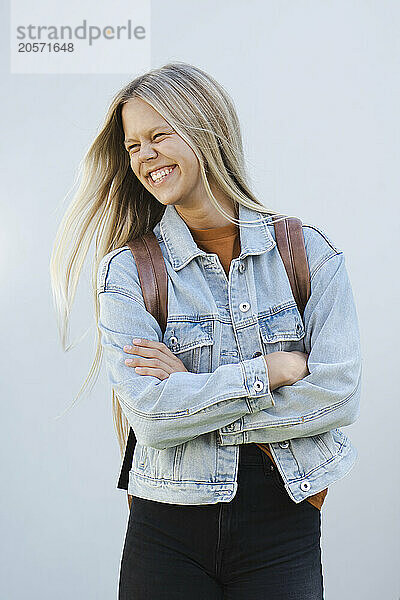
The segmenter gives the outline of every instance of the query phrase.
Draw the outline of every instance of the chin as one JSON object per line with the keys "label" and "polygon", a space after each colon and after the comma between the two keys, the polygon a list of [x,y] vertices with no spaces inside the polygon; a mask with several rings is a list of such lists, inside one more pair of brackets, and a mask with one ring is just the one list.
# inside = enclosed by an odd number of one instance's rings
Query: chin
{"label": "chin", "polygon": [[180,200],[179,198],[172,198],[162,199],[156,198],[157,201],[161,204],[165,206],[168,205],[175,205],[179,204]]}

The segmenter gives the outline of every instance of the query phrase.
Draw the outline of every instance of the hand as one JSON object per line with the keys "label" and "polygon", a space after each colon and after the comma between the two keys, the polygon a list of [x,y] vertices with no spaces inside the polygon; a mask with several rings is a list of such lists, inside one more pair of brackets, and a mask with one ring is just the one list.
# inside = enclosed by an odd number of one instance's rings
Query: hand
{"label": "hand", "polygon": [[188,372],[180,359],[175,356],[164,343],[156,341],[141,339],[139,344],[136,340],[136,343],[130,347],[124,345],[124,351],[136,357],[125,360],[125,364],[130,367],[135,367],[135,371],[141,375],[149,375],[154,376],[162,380],[166,379],[172,372]]}
{"label": "hand", "polygon": [[289,383],[286,385],[291,385],[305,377],[310,374],[307,363],[308,354],[300,351],[292,351],[286,353],[288,356],[288,365],[287,363],[288,371]]}
{"label": "hand", "polygon": [[293,351],[289,352],[285,351],[277,351],[275,352],[266,354],[264,357],[267,364],[268,374],[271,391],[283,385],[291,385],[309,374],[307,363],[308,354],[298,351]]}

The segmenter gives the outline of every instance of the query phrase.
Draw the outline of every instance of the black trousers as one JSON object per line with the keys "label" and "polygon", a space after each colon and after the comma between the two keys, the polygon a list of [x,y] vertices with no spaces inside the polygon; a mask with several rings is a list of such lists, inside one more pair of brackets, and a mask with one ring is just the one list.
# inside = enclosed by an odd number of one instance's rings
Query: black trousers
{"label": "black trousers", "polygon": [[321,512],[307,501],[296,504],[288,496],[279,473],[268,456],[253,444],[240,445],[240,452],[237,494],[231,502],[202,505],[180,505],[164,503],[133,497],[121,562],[119,585],[119,600],[277,600],[323,600],[323,582],[320,541],[321,527]]}

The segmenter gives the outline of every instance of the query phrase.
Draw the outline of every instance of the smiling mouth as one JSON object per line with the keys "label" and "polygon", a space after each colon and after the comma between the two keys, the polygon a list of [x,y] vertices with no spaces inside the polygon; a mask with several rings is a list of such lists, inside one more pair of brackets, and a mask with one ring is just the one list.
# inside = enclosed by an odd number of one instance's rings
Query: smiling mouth
{"label": "smiling mouth", "polygon": [[168,168],[172,168],[172,169],[169,173],[164,175],[160,177],[155,180],[154,181],[150,174],[147,178],[152,186],[156,187],[160,186],[163,182],[171,177],[174,173],[176,169],[177,165],[172,166]]}

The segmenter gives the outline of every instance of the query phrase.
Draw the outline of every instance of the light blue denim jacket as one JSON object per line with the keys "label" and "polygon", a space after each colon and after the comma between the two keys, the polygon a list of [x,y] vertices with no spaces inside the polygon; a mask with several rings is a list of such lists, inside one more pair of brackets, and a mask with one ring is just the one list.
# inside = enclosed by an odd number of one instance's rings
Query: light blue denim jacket
{"label": "light blue denim jacket", "polygon": [[[343,253],[317,226],[302,224],[311,277],[311,295],[301,319],[275,240],[274,229],[269,216],[239,205],[240,219],[259,220],[257,224],[240,226],[241,254],[231,262],[228,279],[217,254],[203,252],[195,243],[188,227],[172,205],[167,205],[162,218],[153,230],[160,244],[168,272],[168,321],[164,337],[156,319],[146,311],[135,262],[128,246],[111,251],[101,261],[98,272],[97,291],[100,304],[99,324],[109,380],[120,400],[122,409],[137,439],[129,481],[128,493],[160,502],[183,504],[205,504],[231,501],[237,490],[239,445],[253,442],[268,443],[290,498],[297,503],[325,488],[348,473],[359,454],[348,438],[339,428],[352,424],[359,415],[362,364],[358,319]],[[130,356],[122,349],[134,337],[163,341],[181,360],[190,372],[174,372],[165,380],[138,374],[123,361]],[[309,375],[294,384],[270,390],[266,365],[262,353],[298,350],[308,353]]]}

